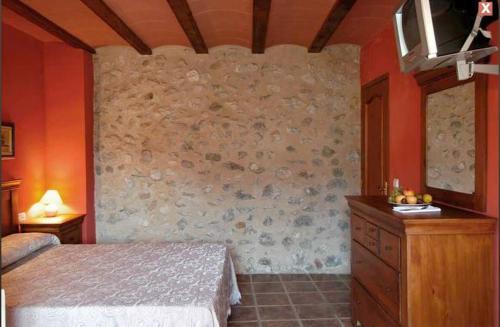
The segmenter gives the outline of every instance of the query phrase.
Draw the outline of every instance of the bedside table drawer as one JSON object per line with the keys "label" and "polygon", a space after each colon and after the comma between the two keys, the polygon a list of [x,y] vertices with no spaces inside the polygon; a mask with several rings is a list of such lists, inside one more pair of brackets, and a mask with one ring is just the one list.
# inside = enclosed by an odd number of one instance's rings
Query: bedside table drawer
{"label": "bedside table drawer", "polygon": [[81,242],[81,228],[78,226],[75,227],[65,231],[61,232],[60,236],[60,240],[62,244],[80,244]]}

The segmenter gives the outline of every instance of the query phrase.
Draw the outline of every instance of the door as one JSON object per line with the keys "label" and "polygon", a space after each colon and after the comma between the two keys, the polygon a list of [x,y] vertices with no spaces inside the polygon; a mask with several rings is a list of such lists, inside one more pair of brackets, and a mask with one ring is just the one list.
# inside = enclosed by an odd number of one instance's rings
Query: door
{"label": "door", "polygon": [[362,86],[362,107],[361,111],[362,119],[362,153],[361,157],[362,165],[362,195],[387,195],[387,186],[389,166],[388,139],[388,107],[389,85],[388,75],[384,75]]}

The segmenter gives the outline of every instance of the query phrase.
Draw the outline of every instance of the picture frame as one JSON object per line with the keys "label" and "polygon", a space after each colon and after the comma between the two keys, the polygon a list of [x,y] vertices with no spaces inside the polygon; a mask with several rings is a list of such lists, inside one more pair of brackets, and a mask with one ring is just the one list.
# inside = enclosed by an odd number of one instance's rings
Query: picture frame
{"label": "picture frame", "polygon": [[1,127],[1,155],[2,159],[11,159],[15,157],[15,127],[13,123],[8,123],[2,122]]}

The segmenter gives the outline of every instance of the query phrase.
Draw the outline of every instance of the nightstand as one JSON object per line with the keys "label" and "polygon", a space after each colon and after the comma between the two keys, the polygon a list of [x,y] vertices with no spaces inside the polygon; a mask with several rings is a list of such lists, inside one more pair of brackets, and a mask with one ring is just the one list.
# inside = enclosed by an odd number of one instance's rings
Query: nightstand
{"label": "nightstand", "polygon": [[85,215],[83,214],[65,214],[54,217],[33,218],[20,222],[21,232],[35,232],[50,233],[56,235],[60,240],[62,244],[80,244],[82,241],[82,225]]}

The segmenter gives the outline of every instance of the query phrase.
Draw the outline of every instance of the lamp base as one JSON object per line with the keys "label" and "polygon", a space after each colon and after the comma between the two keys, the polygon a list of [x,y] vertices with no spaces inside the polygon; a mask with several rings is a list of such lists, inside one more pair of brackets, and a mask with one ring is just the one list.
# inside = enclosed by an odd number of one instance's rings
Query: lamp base
{"label": "lamp base", "polygon": [[54,204],[47,204],[45,207],[44,211],[45,217],[53,217],[57,216],[58,210],[57,206]]}

